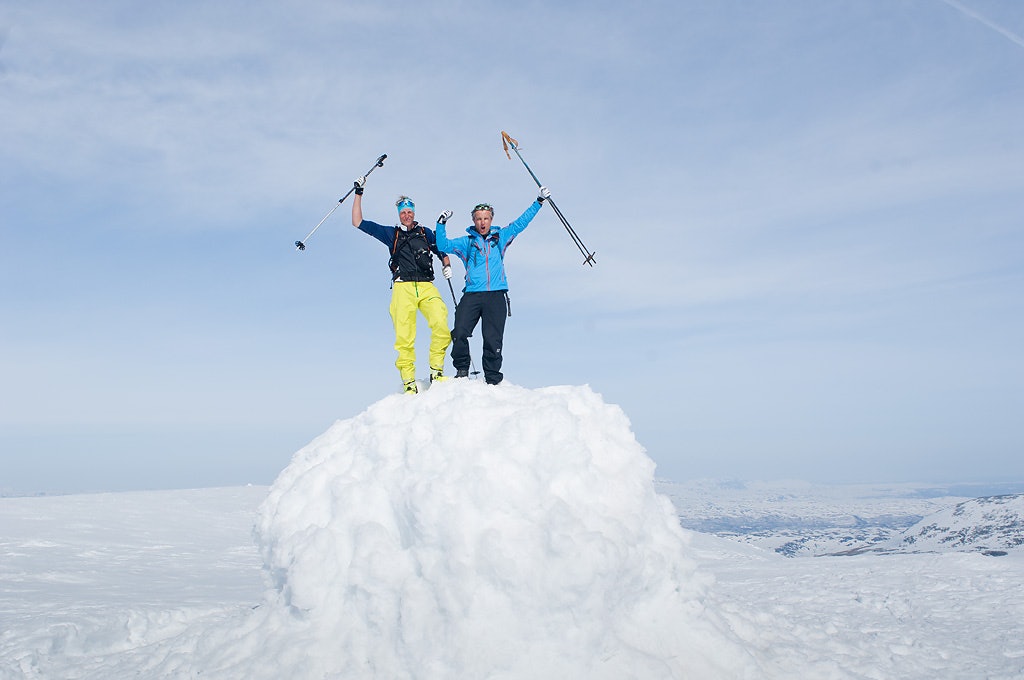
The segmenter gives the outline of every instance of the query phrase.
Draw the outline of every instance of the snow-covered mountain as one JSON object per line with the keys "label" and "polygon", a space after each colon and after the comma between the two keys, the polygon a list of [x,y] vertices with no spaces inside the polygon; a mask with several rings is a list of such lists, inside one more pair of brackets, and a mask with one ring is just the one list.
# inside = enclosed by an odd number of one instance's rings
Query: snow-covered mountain
{"label": "snow-covered mountain", "polygon": [[995,554],[1024,546],[1024,494],[1003,494],[970,498],[963,495],[984,491],[985,487],[960,486],[947,488],[918,484],[857,485],[816,485],[795,481],[755,482],[696,480],[682,483],[658,481],[658,490],[672,500],[685,528],[748,543],[790,557],[821,555],[852,555],[869,551],[892,552],[948,552],[975,551]]}
{"label": "snow-covered mountain", "polygon": [[1012,494],[977,498],[958,503],[954,506],[929,515],[884,545],[877,546],[877,549],[908,552],[979,551],[987,554],[1000,555],[1024,545],[1024,494]]}

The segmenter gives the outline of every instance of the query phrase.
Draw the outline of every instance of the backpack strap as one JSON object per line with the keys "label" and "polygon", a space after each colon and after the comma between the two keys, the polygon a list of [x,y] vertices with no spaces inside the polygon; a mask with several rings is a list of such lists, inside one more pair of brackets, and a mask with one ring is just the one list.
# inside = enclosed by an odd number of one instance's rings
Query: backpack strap
{"label": "backpack strap", "polygon": [[[393,277],[398,274],[398,265],[396,256],[400,247],[406,247],[409,243],[408,237],[402,241],[400,246],[398,241],[401,228],[396,226],[391,252],[391,256],[389,260],[389,269],[392,271]],[[425,228],[417,222],[416,227],[429,249],[429,241],[426,236],[426,232]]]}

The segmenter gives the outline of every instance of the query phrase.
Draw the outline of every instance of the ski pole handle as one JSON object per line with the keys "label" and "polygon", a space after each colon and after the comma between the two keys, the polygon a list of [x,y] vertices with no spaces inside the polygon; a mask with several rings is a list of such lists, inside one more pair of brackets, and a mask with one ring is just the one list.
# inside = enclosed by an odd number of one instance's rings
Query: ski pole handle
{"label": "ski pole handle", "polygon": [[[377,167],[383,167],[383,161],[388,157],[384,154],[379,157],[374,165],[363,175],[364,179],[368,177]],[[355,186],[353,186],[344,196],[339,199],[338,203],[339,205],[345,201],[355,190]],[[339,206],[335,206],[336,209]]]}
{"label": "ski pole handle", "polygon": [[[339,199],[337,203],[320,221],[305,238],[294,243],[297,250],[304,251],[306,247],[305,243],[333,213],[353,192],[355,188],[353,185],[346,194]],[[363,176],[367,177],[378,167],[383,167],[387,154],[382,154]]]}

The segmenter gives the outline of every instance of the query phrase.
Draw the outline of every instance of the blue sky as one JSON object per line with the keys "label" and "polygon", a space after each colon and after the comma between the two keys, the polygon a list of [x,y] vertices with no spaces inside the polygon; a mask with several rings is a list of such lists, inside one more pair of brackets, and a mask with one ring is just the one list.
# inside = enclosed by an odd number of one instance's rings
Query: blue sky
{"label": "blue sky", "polygon": [[520,386],[587,383],[626,412],[663,477],[799,478],[814,481],[1018,481],[1024,479],[1024,165],[1024,4],[1003,0],[840,1],[587,3],[349,2],[40,2],[0,8],[0,311],[0,489],[20,491],[181,487],[270,482],[296,449],[331,425],[397,389],[385,249],[350,226],[347,201],[299,254],[294,247],[382,152],[390,157],[369,181],[363,208],[367,218],[393,222],[395,196],[411,194],[423,223],[450,207],[457,227],[468,226],[471,205],[489,200],[501,225],[515,218],[536,195],[529,174],[501,151],[500,130],[507,130],[599,262],[589,269],[548,207],[507,254],[513,313],[506,331],[505,374]]}

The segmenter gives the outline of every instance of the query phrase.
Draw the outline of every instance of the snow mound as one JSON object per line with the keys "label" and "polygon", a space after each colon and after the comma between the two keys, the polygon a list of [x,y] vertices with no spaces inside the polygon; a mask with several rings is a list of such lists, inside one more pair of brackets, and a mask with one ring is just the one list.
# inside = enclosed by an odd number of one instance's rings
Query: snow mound
{"label": "snow mound", "polygon": [[669,500],[653,491],[654,465],[633,436],[627,416],[587,387],[524,388],[462,380],[442,383],[417,396],[390,395],[351,420],[340,421],[300,451],[278,477],[260,511],[256,533],[274,588],[268,611],[245,632],[255,672],[272,677],[389,678],[753,678],[750,658],[725,621],[704,605],[708,582],[685,555],[687,540]]}

